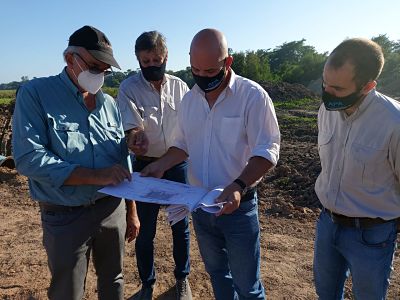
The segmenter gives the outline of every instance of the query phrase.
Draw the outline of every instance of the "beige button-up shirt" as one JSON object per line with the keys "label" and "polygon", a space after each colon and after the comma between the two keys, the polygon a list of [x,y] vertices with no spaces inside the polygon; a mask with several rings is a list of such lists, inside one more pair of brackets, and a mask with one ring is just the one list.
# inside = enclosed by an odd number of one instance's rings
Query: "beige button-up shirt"
{"label": "beige button-up shirt", "polygon": [[348,116],[343,112],[337,111],[328,111],[321,105],[318,117],[318,147],[322,169],[315,185],[315,190],[323,206],[334,212],[351,217],[369,217],[374,218],[378,217],[389,220],[400,217],[400,186],[399,182],[400,162],[400,103],[384,95],[372,90],[363,101],[359,107],[352,115]]}
{"label": "beige button-up shirt", "polygon": [[152,157],[159,157],[165,153],[172,144],[174,129],[177,122],[177,112],[179,109],[181,101],[183,97],[189,89],[185,82],[177,77],[167,74],[165,74],[160,93],[143,76],[141,72],[127,78],[121,83],[117,99],[121,111],[123,126],[125,131],[135,127],[139,127],[143,128],[149,140],[149,151],[144,155]]}
{"label": "beige button-up shirt", "polygon": [[276,165],[279,157],[280,139],[280,134],[274,108],[271,100],[266,91],[256,83],[252,81],[237,75],[233,71],[228,85],[220,95],[211,109],[208,104],[203,91],[196,85],[184,96],[178,115],[178,122],[176,138],[173,145],[185,151],[189,156],[188,178],[191,185],[202,186],[211,189],[219,185],[226,186],[241,174],[249,159],[253,156],[260,156],[265,158]]}

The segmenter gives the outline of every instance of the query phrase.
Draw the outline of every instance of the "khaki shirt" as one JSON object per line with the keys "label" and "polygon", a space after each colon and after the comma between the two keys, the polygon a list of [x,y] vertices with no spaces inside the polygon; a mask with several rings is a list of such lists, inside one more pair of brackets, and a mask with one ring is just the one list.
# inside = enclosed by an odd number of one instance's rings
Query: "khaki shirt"
{"label": "khaki shirt", "polygon": [[348,116],[343,112],[337,111],[328,111],[321,105],[318,116],[318,147],[322,169],[315,185],[316,194],[324,207],[336,213],[352,217],[369,217],[374,218],[378,217],[389,220],[400,216],[400,187],[399,182],[400,160],[400,103],[384,95],[372,90],[363,101],[359,107],[352,115]]}
{"label": "khaki shirt", "polygon": [[128,78],[121,83],[117,99],[118,104],[120,108],[124,130],[126,131],[135,127],[143,127],[149,141],[149,151],[144,155],[152,157],[159,157],[163,155],[172,144],[172,140],[174,135],[174,131],[177,121],[177,112],[179,109],[181,101],[183,97],[189,89],[185,82],[177,77],[167,74],[165,74],[160,93],[144,78],[141,72]]}

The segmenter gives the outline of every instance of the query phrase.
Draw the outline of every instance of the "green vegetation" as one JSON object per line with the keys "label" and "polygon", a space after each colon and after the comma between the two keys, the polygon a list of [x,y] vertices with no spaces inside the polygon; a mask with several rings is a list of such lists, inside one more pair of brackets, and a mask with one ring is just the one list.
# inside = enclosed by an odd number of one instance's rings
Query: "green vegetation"
{"label": "green vegetation", "polygon": [[317,125],[317,117],[306,117],[302,116],[286,115],[281,115],[280,118],[281,119],[286,121],[286,123],[297,124],[301,123],[302,124],[306,126],[316,127]]}
{"label": "green vegetation", "polygon": [[0,90],[0,99],[13,98],[15,98],[15,94],[16,90]]}
{"label": "green vegetation", "polygon": [[[248,78],[257,82],[274,81],[283,81],[291,83],[299,83],[309,87],[318,92],[321,90],[321,76],[328,53],[318,53],[314,47],[306,44],[304,39],[297,41],[287,42],[272,49],[263,49],[234,52],[232,48],[228,50],[234,59],[232,69],[238,74]],[[382,47],[385,57],[385,65],[379,80],[378,89],[385,93],[394,96],[400,96],[400,41],[393,41],[389,40],[385,33],[371,38]],[[137,70],[128,70],[124,72],[115,71],[112,75],[105,78],[105,87],[118,88],[122,81],[133,74],[137,73]],[[177,76],[186,82],[191,88],[194,84],[190,66],[185,69],[177,71],[167,71],[167,73]],[[24,82],[28,80],[28,76],[22,76],[20,82],[15,82],[0,84],[0,90],[9,89],[15,89]],[[114,90],[105,90],[115,97],[116,93]],[[8,98],[6,97],[0,96],[0,98]]]}
{"label": "green vegetation", "polygon": [[15,98],[15,96],[16,90],[0,90],[0,105],[7,105],[11,103]]}
{"label": "green vegetation", "polygon": [[278,101],[274,102],[274,106],[275,108],[284,109],[295,109],[310,110],[314,110],[319,106],[320,100],[318,99],[310,99],[306,98],[304,99],[299,99],[288,101]]}
{"label": "green vegetation", "polygon": [[106,86],[102,88],[102,90],[104,93],[109,95],[115,98],[116,98],[118,92],[118,88],[116,87],[108,87]]}
{"label": "green vegetation", "polygon": [[400,41],[395,42],[388,39],[388,38],[386,34],[371,38],[372,40],[379,44],[382,47],[385,58],[385,64],[381,74],[378,80],[378,89],[390,95],[396,96],[400,96]]}
{"label": "green vegetation", "polygon": [[0,98],[0,105],[7,105],[11,103],[14,99],[15,98]]}

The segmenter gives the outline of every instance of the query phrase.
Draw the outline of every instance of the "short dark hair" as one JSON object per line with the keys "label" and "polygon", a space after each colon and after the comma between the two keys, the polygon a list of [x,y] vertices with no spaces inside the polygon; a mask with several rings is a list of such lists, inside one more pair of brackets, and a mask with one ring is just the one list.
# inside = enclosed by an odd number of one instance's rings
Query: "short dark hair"
{"label": "short dark hair", "polygon": [[327,63],[334,68],[340,68],[347,62],[351,63],[354,67],[354,80],[358,87],[361,87],[370,81],[376,80],[379,76],[382,70],[384,63],[384,58],[382,48],[375,42],[369,39],[357,38],[352,38],[344,41],[335,48],[329,56]]}
{"label": "short dark hair", "polygon": [[147,32],[143,32],[137,39],[135,43],[135,53],[137,57],[138,53],[142,51],[155,51],[160,54],[163,55],[167,54],[167,49],[166,40],[165,38],[160,32],[156,31],[151,31]]}

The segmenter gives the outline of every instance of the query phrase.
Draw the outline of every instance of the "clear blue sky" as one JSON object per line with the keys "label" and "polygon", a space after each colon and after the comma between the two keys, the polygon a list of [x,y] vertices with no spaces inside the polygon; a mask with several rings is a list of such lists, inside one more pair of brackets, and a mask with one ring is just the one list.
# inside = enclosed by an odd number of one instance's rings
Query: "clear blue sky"
{"label": "clear blue sky", "polygon": [[400,40],[400,0],[336,0],[332,1],[316,0],[234,0],[228,1],[208,0],[186,1],[182,0],[168,1],[155,0],[151,1],[131,0],[110,1],[102,0],[82,0],[78,1],[44,0],[31,1],[27,0],[4,0],[1,4],[0,33],[1,40],[0,71],[0,84],[20,79],[24,74],[30,78],[58,74],[64,65],[62,53],[72,32],[84,25],[92,25],[105,32],[111,41],[115,56],[124,71],[139,68],[133,52],[134,41],[143,31],[158,30],[166,36],[169,52],[168,69],[176,71],[184,68],[189,65],[189,47],[192,37],[203,28],[217,28],[226,34],[228,46],[236,52],[241,51],[274,48],[284,43],[305,38],[307,44],[314,46],[320,52],[329,52],[346,37],[371,37],[386,33],[391,40]]}

